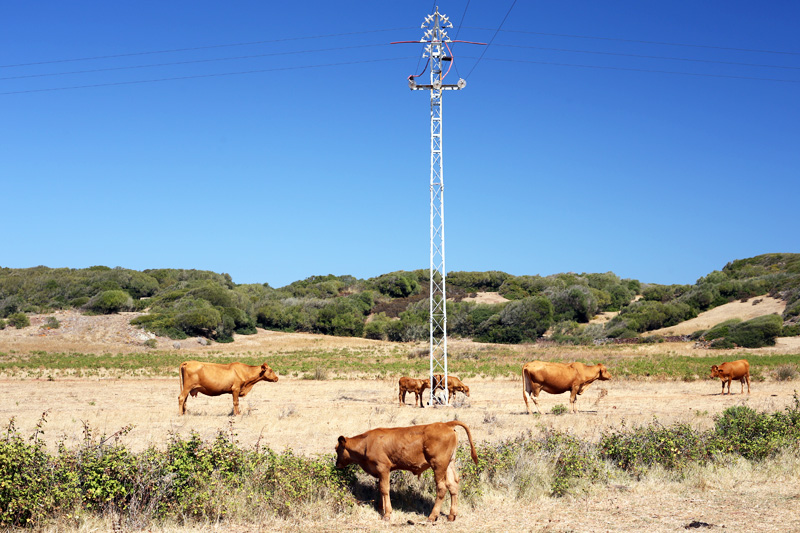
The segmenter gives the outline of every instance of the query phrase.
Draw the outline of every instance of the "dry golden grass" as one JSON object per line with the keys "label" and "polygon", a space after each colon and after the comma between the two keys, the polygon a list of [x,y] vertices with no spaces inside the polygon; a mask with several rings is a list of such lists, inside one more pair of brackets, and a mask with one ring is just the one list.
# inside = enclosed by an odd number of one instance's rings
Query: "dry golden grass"
{"label": "dry golden grass", "polygon": [[[754,381],[750,394],[721,395],[719,380],[701,380],[690,382],[620,381],[596,382],[578,399],[578,415],[550,415],[553,405],[568,403],[568,395],[541,395],[542,416],[526,415],[520,379],[465,379],[472,393],[468,399],[459,393],[453,408],[423,409],[398,405],[397,379],[321,380],[280,379],[277,383],[259,383],[242,403],[243,416],[233,418],[231,396],[189,398],[187,416],[177,415],[178,377],[167,379],[61,379],[57,373],[54,381],[23,379],[0,380],[0,421],[4,424],[13,416],[22,435],[30,435],[43,412],[49,412],[44,437],[51,446],[63,438],[69,447],[82,443],[84,423],[97,434],[111,435],[125,425],[135,425],[123,441],[133,451],[164,445],[172,434],[185,436],[194,430],[208,440],[232,426],[242,446],[268,446],[276,450],[291,448],[300,454],[331,454],[339,434],[351,436],[375,427],[403,426],[458,418],[470,426],[477,441],[499,442],[530,430],[535,435],[550,427],[592,440],[618,424],[649,424],[655,416],[661,423],[688,422],[701,430],[713,425],[713,416],[729,406],[745,404],[759,410],[780,410],[790,402],[798,382]],[[693,521],[715,525],[710,530],[739,531],[800,531],[800,461],[795,454],[790,454],[758,465],[737,461],[727,466],[696,467],[682,480],[656,469],[639,482],[627,477],[602,484],[580,486],[569,497],[553,498],[547,494],[546,483],[522,500],[501,488],[486,495],[477,507],[462,506],[458,522],[433,526],[454,531],[537,531],[546,532],[640,531],[657,532],[681,531]],[[33,318],[31,328],[0,330],[0,351],[23,353],[35,351],[122,354],[145,351],[140,331],[126,325],[131,316],[87,317],[65,312],[55,314],[63,327],[47,331],[39,328],[48,315]],[[354,531],[386,531],[427,529],[424,515],[397,509],[390,524],[383,524],[373,506],[363,505],[341,515],[313,505],[292,520],[270,518],[255,508],[240,522],[149,525],[151,531]],[[305,334],[289,334],[259,330],[257,336],[237,336],[235,344],[202,346],[196,339],[179,341],[187,359],[251,352],[269,355],[312,350],[368,349],[378,354],[411,353],[425,346]],[[723,358],[736,352],[697,350],[689,343],[656,344],[590,348],[530,345],[498,347],[498,361],[510,354],[535,359],[563,358],[590,353],[592,357],[636,357],[649,354],[718,355]],[[113,516],[42,525],[45,531],[108,531],[119,528]],[[748,351],[752,353],[800,353],[800,338],[780,339],[777,347]],[[455,339],[448,342],[452,354],[496,348]],[[158,338],[159,348],[173,350],[172,341]]]}

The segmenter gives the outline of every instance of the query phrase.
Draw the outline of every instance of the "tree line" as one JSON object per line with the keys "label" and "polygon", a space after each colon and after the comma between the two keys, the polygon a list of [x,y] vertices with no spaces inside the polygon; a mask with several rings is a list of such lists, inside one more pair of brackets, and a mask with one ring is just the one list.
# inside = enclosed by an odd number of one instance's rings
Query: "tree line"
{"label": "tree line", "polygon": [[[306,332],[405,342],[428,338],[429,278],[428,270],[398,271],[367,279],[330,275],[313,276],[277,289],[265,284],[235,284],[229,275],[199,270],[169,269],[136,270],[98,266],[82,269],[38,267],[23,269],[0,268],[0,327],[24,323],[19,314],[44,313],[60,309],[78,309],[86,313],[103,314],[131,311],[144,312],[131,322],[155,333],[177,339],[198,336],[221,342],[231,342],[234,334],[254,334],[257,327],[292,332]],[[662,285],[621,278],[613,273],[564,273],[547,276],[529,275],[516,276],[498,271],[449,273],[446,278],[448,334],[482,342],[517,343],[534,341],[549,331],[553,341],[583,345],[605,339],[634,337],[693,318],[701,312],[729,302],[767,294],[784,299],[788,303],[782,317],[762,318],[754,324],[731,324],[723,331],[696,332],[721,346],[773,343],[776,336],[800,334],[800,254],[768,254],[732,262],[689,285]],[[496,292],[508,301],[494,304],[477,303],[467,298],[480,292]],[[605,325],[588,323],[600,312],[620,312]]]}

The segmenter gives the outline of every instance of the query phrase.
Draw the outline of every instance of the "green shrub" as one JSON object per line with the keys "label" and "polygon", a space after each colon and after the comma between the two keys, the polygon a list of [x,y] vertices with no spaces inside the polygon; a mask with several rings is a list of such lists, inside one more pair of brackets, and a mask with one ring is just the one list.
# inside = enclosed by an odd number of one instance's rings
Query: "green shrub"
{"label": "green shrub", "polygon": [[25,313],[17,312],[10,315],[7,320],[8,325],[20,329],[30,326],[30,321],[28,317]]}
{"label": "green shrub", "polygon": [[728,336],[731,327],[742,322],[742,320],[738,318],[730,319],[716,325],[711,328],[703,335],[703,340],[710,341]]}
{"label": "green shrub", "polygon": [[85,304],[84,309],[93,312],[103,314],[110,314],[130,310],[133,304],[133,300],[129,294],[122,290],[109,290],[98,293],[94,296]]}
{"label": "green shrub", "polygon": [[657,422],[643,427],[627,428],[623,423],[622,427],[603,434],[600,444],[600,452],[604,458],[609,460],[619,467],[639,477],[656,464],[668,469],[682,469],[694,462],[706,462],[710,457],[704,436],[693,430],[689,424],[681,423],[668,427]]}
{"label": "green shrub", "polygon": [[750,460],[762,460],[775,454],[792,443],[796,445],[800,437],[800,411],[798,407],[797,395],[795,394],[795,409],[787,408],[786,413],[777,412],[773,413],[759,413],[747,406],[735,406],[725,409],[715,420],[716,450],[727,453],[734,453]]}
{"label": "green shrub", "polygon": [[715,339],[709,344],[709,348],[716,349],[733,349],[737,346],[729,339],[724,337]]}
{"label": "green shrub", "polygon": [[756,348],[775,345],[777,336],[781,333],[783,321],[781,317],[776,314],[757,317],[752,319],[732,326],[727,337],[737,346],[751,348]]}
{"label": "green shrub", "polygon": [[60,324],[56,317],[48,317],[43,326],[43,328],[48,329],[58,329],[60,328]]}
{"label": "green shrub", "polygon": [[552,414],[557,415],[562,415],[567,413],[568,412],[568,408],[562,404],[557,404],[552,407],[551,412]]}
{"label": "green shrub", "polygon": [[7,324],[6,320],[2,319],[0,319],[0,330],[2,330],[6,328]]}
{"label": "green shrub", "polygon": [[158,344],[156,339],[149,339],[145,341],[144,340],[143,346],[147,347],[148,348],[157,348]]}

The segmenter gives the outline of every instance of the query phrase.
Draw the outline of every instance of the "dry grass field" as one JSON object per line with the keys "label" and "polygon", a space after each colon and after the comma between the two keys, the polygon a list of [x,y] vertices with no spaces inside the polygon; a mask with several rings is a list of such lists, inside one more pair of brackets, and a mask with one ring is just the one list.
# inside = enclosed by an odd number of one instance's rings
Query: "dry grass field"
{"label": "dry grass field", "polygon": [[[51,444],[63,438],[68,446],[80,446],[85,423],[97,434],[110,435],[129,423],[135,427],[123,440],[132,451],[167,442],[171,433],[185,436],[194,431],[211,440],[219,431],[234,431],[242,446],[267,446],[279,451],[288,448],[302,454],[332,454],[338,435],[352,436],[371,428],[399,426],[459,419],[470,426],[477,441],[497,442],[531,431],[534,437],[545,428],[555,428],[583,438],[598,439],[602,432],[620,424],[648,424],[656,418],[665,425],[684,420],[699,428],[711,427],[713,416],[729,406],[744,404],[759,410],[779,410],[790,403],[798,382],[753,382],[752,393],[722,395],[717,381],[675,382],[615,381],[595,383],[578,401],[579,414],[552,415],[549,410],[558,403],[567,404],[567,396],[542,395],[543,416],[526,415],[519,380],[473,380],[470,399],[459,395],[454,407],[433,409],[398,405],[396,381],[338,380],[319,381],[283,379],[276,383],[259,383],[242,403],[244,415],[231,418],[231,396],[189,398],[187,416],[177,415],[178,379],[118,379],[35,381],[7,380],[0,382],[0,420],[14,417],[22,434],[31,434],[42,413],[48,411],[45,438]],[[800,461],[795,454],[755,467],[743,462],[726,467],[697,468],[683,482],[661,472],[639,481],[624,478],[607,486],[590,486],[564,498],[552,498],[544,491],[531,502],[501,492],[487,495],[477,508],[464,507],[456,525],[436,525],[455,531],[678,531],[693,521],[709,523],[728,531],[800,531]],[[286,521],[236,527],[244,531],[305,529],[376,531],[425,528],[423,515],[398,509],[390,525],[382,524],[375,509],[366,504],[348,515],[320,517],[311,512],[306,522]],[[205,524],[200,530],[227,530],[227,524]],[[86,528],[103,531],[104,524],[99,522]]]}
{"label": "dry grass field", "polygon": [[[413,394],[404,406],[398,406],[397,375],[386,379],[343,377],[313,380],[284,375],[278,363],[273,364],[281,379],[276,383],[259,383],[241,403],[243,415],[233,418],[231,396],[189,398],[187,416],[178,416],[178,377],[168,378],[137,378],[115,375],[71,380],[67,372],[53,373],[53,380],[20,376],[0,379],[0,421],[5,425],[13,416],[21,434],[30,436],[43,413],[47,411],[44,439],[52,446],[61,439],[69,446],[81,446],[85,426],[97,434],[111,435],[128,424],[134,428],[121,439],[133,451],[166,444],[171,434],[185,436],[195,432],[210,440],[219,432],[234,432],[241,446],[291,450],[304,455],[332,454],[338,435],[351,436],[376,427],[402,426],[457,419],[469,424],[477,441],[495,443],[529,433],[534,438],[550,427],[592,441],[613,427],[686,422],[699,429],[711,428],[714,416],[730,406],[745,404],[759,411],[781,410],[791,402],[799,381],[754,380],[751,395],[741,394],[739,383],[732,384],[733,395],[720,395],[720,381],[704,379],[689,381],[614,380],[594,383],[578,400],[578,414],[553,415],[549,412],[555,404],[568,404],[568,396],[541,395],[542,416],[526,415],[520,379],[477,377],[463,380],[471,387],[471,398],[458,394],[453,408],[412,408]],[[584,484],[560,499],[549,496],[546,486],[521,500],[512,492],[498,488],[485,495],[475,507],[462,505],[458,522],[426,525],[424,514],[397,507],[391,523],[383,523],[369,502],[345,514],[310,508],[295,519],[260,519],[258,509],[246,523],[194,523],[153,526],[152,531],[405,531],[431,529],[455,531],[616,532],[621,531],[684,532],[690,524],[705,523],[704,531],[800,531],[800,459],[795,451],[757,465],[742,460],[692,469],[682,478],[656,469],[639,480],[624,476],[604,484]],[[33,317],[30,328],[0,330],[0,352],[22,354],[36,351],[131,354],[145,351],[141,331],[126,325],[131,316],[88,317],[66,312],[56,315],[63,326],[56,331],[39,328],[45,317]],[[269,358],[310,349],[365,348],[376,354],[414,351],[420,347],[366,340],[260,331],[256,336],[238,337],[234,344],[203,346],[194,339],[181,341],[180,353],[191,359],[202,359],[222,353],[257,353]],[[618,347],[613,357],[668,353],[695,356],[708,354],[686,342]],[[581,352],[582,348],[520,346],[503,348],[535,358]],[[104,531],[119,527],[110,516],[73,525],[55,524],[49,530]],[[781,339],[776,347],[752,350],[752,354],[800,354],[799,338]],[[453,341],[452,350],[468,350],[471,343]],[[173,349],[172,341],[157,338],[159,349]],[[592,354],[602,359],[603,350]]]}

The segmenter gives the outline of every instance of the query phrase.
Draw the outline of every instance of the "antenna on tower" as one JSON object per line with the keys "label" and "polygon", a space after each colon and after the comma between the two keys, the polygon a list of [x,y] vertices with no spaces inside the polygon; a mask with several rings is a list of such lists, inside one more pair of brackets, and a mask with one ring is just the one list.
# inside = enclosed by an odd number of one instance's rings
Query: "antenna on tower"
{"label": "antenna on tower", "polygon": [[[407,77],[410,90],[430,90],[431,119],[430,130],[431,139],[430,174],[430,288],[429,315],[430,363],[429,377],[431,390],[429,405],[448,405],[447,319],[446,306],[445,234],[444,229],[444,187],[442,139],[442,96],[444,90],[462,90],[466,85],[466,80],[460,79],[454,84],[446,84],[445,80],[454,62],[454,56],[448,43],[459,42],[474,44],[487,44],[467,41],[452,41],[446,31],[453,26],[447,16],[440,13],[436,5],[435,13],[426,16],[421,26],[425,31],[420,41],[399,41],[391,44],[412,43],[426,43],[422,57],[428,59],[421,73]],[[419,84],[415,81],[430,67],[430,84]],[[442,375],[441,382],[433,376]],[[442,68],[447,63],[447,69]]]}

